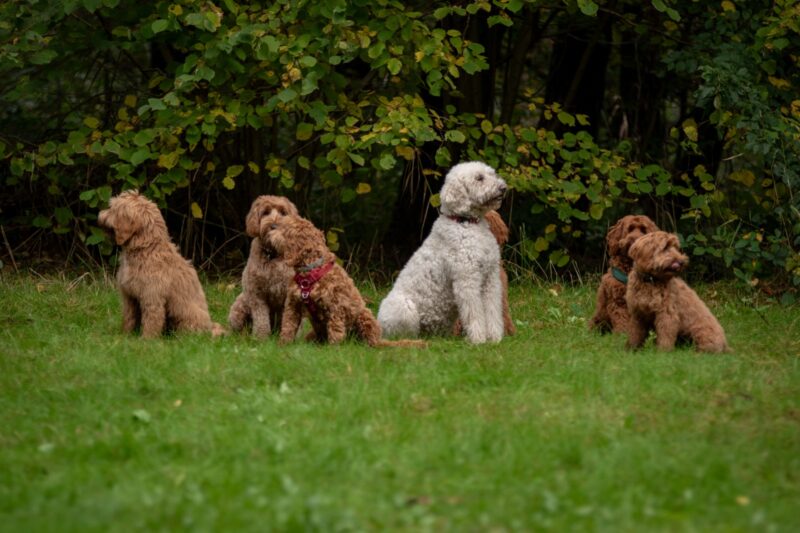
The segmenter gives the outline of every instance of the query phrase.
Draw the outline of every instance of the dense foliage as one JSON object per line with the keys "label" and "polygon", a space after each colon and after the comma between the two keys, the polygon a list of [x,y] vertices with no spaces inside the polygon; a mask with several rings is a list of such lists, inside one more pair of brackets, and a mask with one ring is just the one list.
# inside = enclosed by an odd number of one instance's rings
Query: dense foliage
{"label": "dense foliage", "polygon": [[677,1],[507,0],[437,3],[376,0],[292,2],[69,0],[57,3],[15,0],[0,5],[0,177],[7,191],[0,220],[14,242],[24,242],[30,226],[61,235],[89,257],[93,244],[108,252],[106,237],[94,224],[95,211],[120,189],[137,187],[166,206],[185,251],[201,259],[242,245],[235,238],[254,195],[265,193],[287,194],[326,229],[333,248],[343,239],[352,248],[371,241],[418,242],[421,227],[430,222],[442,174],[456,161],[478,157],[497,167],[515,190],[509,213],[516,236],[518,260],[552,264],[556,268],[602,256],[602,238],[608,223],[628,211],[647,212],[665,228],[679,231],[703,270],[734,274],[752,283],[776,273],[800,285],[800,95],[800,7],[794,1]]}

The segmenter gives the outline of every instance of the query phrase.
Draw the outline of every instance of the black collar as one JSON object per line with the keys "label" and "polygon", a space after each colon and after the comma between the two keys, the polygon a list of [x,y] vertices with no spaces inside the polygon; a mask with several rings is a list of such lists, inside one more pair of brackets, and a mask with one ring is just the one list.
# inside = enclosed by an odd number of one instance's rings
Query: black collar
{"label": "black collar", "polygon": [[477,224],[481,220],[477,217],[471,217],[455,215],[445,215],[450,219],[455,221],[458,223],[467,224],[465,223],[473,224]]}

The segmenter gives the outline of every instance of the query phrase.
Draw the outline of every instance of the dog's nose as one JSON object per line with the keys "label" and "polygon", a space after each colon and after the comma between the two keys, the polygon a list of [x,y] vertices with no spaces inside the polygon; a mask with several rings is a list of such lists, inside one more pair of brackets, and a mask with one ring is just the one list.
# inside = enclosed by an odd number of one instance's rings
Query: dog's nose
{"label": "dog's nose", "polygon": [[508,187],[507,186],[505,183],[501,183],[500,186],[500,190],[501,194],[505,194],[507,190]]}
{"label": "dog's nose", "polygon": [[270,229],[272,229],[273,230],[278,228],[278,224],[273,223],[273,224],[270,225]]}

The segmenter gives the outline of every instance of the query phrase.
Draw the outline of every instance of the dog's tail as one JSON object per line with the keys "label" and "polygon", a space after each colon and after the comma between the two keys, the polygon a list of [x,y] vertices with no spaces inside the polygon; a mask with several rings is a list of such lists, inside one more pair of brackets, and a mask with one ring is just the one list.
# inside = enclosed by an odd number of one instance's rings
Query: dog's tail
{"label": "dog's tail", "polygon": [[374,347],[394,347],[417,348],[428,348],[428,343],[422,340],[408,339],[389,340],[385,339],[380,339],[370,345]]}

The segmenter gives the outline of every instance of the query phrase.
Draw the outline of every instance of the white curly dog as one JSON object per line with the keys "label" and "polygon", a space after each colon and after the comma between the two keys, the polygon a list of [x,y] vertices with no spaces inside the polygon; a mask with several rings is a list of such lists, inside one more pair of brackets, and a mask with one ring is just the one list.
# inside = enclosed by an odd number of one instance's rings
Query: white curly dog
{"label": "white curly dog", "polygon": [[467,162],[456,165],[448,172],[440,193],[440,215],[433,225],[431,232],[400,273],[391,291],[379,306],[378,319],[386,336],[405,335],[452,334],[456,319],[460,319],[468,340],[473,343],[498,342],[503,338],[502,289],[499,272],[500,249],[484,217],[485,213],[499,207],[507,188],[505,181],[498,176],[493,168],[481,162]]}

